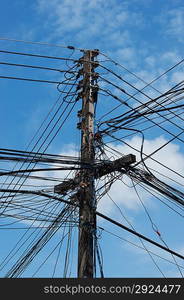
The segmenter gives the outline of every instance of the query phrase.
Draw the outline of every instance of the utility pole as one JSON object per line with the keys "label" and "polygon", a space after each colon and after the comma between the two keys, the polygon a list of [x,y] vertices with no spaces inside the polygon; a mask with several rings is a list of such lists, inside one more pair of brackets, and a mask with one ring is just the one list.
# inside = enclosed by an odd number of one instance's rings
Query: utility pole
{"label": "utility pole", "polygon": [[[94,274],[94,262],[95,258],[94,249],[94,240],[96,228],[96,204],[94,180],[95,180],[94,173],[93,169],[82,169],[80,176],[79,201],[79,230],[78,253],[78,278],[93,278]],[[82,99],[81,122],[81,162],[90,164],[93,168],[94,164],[95,153],[94,144],[94,104],[96,100],[97,92],[95,85],[94,87],[95,76],[94,69],[98,64],[94,59],[98,54],[98,50],[89,50],[84,53],[82,60],[83,70],[83,84]]]}
{"label": "utility pole", "polygon": [[[82,74],[83,78],[79,83],[78,89],[82,89],[78,95],[78,99],[82,99],[82,109],[77,113],[80,120],[76,127],[81,130],[81,163],[82,169],[79,174],[72,179],[69,179],[59,184],[54,187],[54,192],[60,194],[64,195],[69,191],[76,191],[70,199],[73,203],[76,203],[79,210],[79,224],[78,247],[78,278],[93,278],[95,274],[95,269],[96,263],[95,259],[96,255],[95,251],[96,235],[96,207],[95,184],[95,179],[99,179],[104,176],[113,172],[121,172],[125,173],[132,163],[136,161],[135,155],[131,154],[125,155],[120,158],[113,161],[106,161],[96,165],[95,158],[94,135],[94,121],[95,115],[94,110],[94,106],[97,100],[98,90],[97,79],[99,74],[94,71],[97,66],[98,68],[98,63],[94,58],[99,54],[99,50],[87,50],[79,61],[79,65],[83,67],[79,71],[79,78]],[[83,167],[88,166],[88,168]]]}

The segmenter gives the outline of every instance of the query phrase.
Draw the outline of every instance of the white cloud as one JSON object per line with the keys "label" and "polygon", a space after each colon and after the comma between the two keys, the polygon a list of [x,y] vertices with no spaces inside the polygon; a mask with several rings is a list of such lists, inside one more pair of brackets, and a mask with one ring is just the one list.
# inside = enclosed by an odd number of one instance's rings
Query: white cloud
{"label": "white cloud", "polygon": [[[180,270],[184,275],[184,269],[182,268],[181,267],[179,272],[179,267],[183,265],[181,260],[175,257],[176,260],[178,264],[178,266],[177,267],[176,263],[171,254],[153,245],[142,240],[147,250],[150,252],[150,255],[148,253],[145,249],[140,241],[134,237],[129,238],[127,239],[131,242],[122,244],[123,251],[127,251],[133,255],[135,260],[137,264],[148,264],[153,267],[154,266],[150,256],[151,255],[152,256],[154,260],[167,278],[170,277],[181,277]],[[155,265],[155,276],[162,276],[159,270],[158,270]],[[147,277],[152,276],[154,275],[153,270],[152,270],[150,275],[149,273],[150,269],[148,267],[147,269],[148,273]],[[181,254],[184,252],[180,251],[175,251]],[[135,246],[131,244],[132,243],[138,246],[138,247]],[[173,245],[172,248],[173,250]]]}
{"label": "white cloud", "polygon": [[172,81],[174,85],[184,80],[184,71],[179,71],[175,72],[172,74],[171,81]]}
{"label": "white cloud", "polygon": [[[168,178],[164,177],[157,173],[158,172],[175,180],[181,184],[184,184],[184,180],[176,174],[160,165],[159,162],[171,169],[181,174],[183,173],[184,165],[184,156],[181,150],[177,144],[171,143],[165,147],[152,156],[152,157],[158,161],[158,163],[149,159],[145,161],[147,166],[157,171],[157,172],[152,171],[156,176],[166,183],[167,183],[175,187],[175,183],[171,182]],[[121,181],[117,181],[113,184],[111,189],[109,193],[113,200],[121,207],[135,212],[143,209],[135,191],[132,187],[128,187],[128,185],[131,186],[131,181],[124,176],[123,183]],[[150,140],[145,140],[143,152],[148,155],[150,154],[168,141],[164,137],[160,136],[160,137]],[[110,200],[108,196],[106,196],[99,202],[99,210],[101,211],[105,210],[105,213],[113,215],[116,213],[119,215],[117,208],[114,203]],[[156,208],[152,201],[152,197],[148,193],[137,187],[138,192],[142,200],[146,205],[148,207],[154,210]],[[109,145],[125,155],[131,153],[136,155],[137,161],[141,159],[139,154],[128,146],[126,145]],[[142,139],[138,137],[134,137],[131,139],[126,141],[129,145],[139,150],[141,147]]]}
{"label": "white cloud", "polygon": [[[151,157],[157,160],[171,169],[177,171],[177,172],[182,174],[184,167],[184,156],[178,144],[176,144],[172,142],[167,145]],[[160,147],[168,142],[168,141],[165,137],[161,136],[158,137],[154,139],[146,140],[145,139],[143,151],[147,156],[153,152]],[[155,162],[150,159],[146,159],[146,164],[150,167],[166,175],[167,176],[171,176],[176,179],[176,178],[181,181],[177,175],[172,174],[172,172],[166,169],[162,166]],[[129,145],[134,147],[140,150],[142,141],[143,140],[139,137],[133,137],[133,138],[127,141],[126,141]],[[126,145],[124,146],[117,146],[118,151],[120,151],[124,153],[128,153],[130,152],[136,155],[138,162],[140,159],[140,155],[136,153],[136,151],[131,149],[127,146]]]}
{"label": "white cloud", "polygon": [[178,40],[178,41],[183,42],[184,21],[184,7],[181,6],[181,7],[173,9],[170,10],[163,14],[163,21],[165,24],[165,31],[167,34],[172,36]]}
{"label": "white cloud", "polygon": [[115,213],[119,214],[118,209],[114,203],[112,202],[114,201],[118,206],[127,208],[130,210],[136,211],[136,210],[140,209],[138,200],[135,192],[131,186],[132,184],[130,180],[124,176],[123,181],[116,181],[112,186],[109,192],[108,193],[113,200],[113,201],[107,196],[104,196],[100,201],[98,206],[98,210],[105,213],[109,214],[110,213],[111,215]]}
{"label": "white cloud", "polygon": [[112,47],[122,47],[131,41],[128,33],[127,35],[127,28],[133,28],[133,25],[141,25],[142,21],[142,17],[141,13],[128,9],[126,1],[121,3],[110,0],[109,1],[103,0],[90,1],[84,0],[76,0],[75,3],[70,0],[63,0],[62,2],[57,0],[52,1],[38,0],[38,11],[42,15],[47,15],[48,24],[52,29],[52,37],[54,34],[58,38],[65,36],[65,40],[72,37],[73,42],[85,47],[91,47],[95,37],[95,48],[101,47],[102,49]]}
{"label": "white cloud", "polygon": [[[75,3],[71,0],[65,0],[61,1],[57,0],[50,1],[44,0],[37,0],[37,11],[43,19],[50,32],[47,36],[49,40],[57,40],[57,43],[67,43],[84,48],[97,48],[106,53],[129,69],[135,73],[148,83],[174,64],[180,60],[179,50],[165,50],[160,48],[156,52],[156,48],[145,39],[143,44],[139,45],[141,38],[138,36],[145,33],[147,17],[144,13],[144,9],[147,5],[147,1],[142,2],[141,4],[135,1],[135,7],[130,7],[129,1],[99,0],[92,1],[82,0],[76,0]],[[158,24],[161,26],[160,31],[164,30],[164,34],[174,32],[174,23],[177,29],[182,27],[182,20],[181,15],[183,12],[179,10],[171,10],[162,17],[163,20]],[[172,78],[168,77],[171,73],[154,84],[154,86],[162,92],[164,92],[174,84]],[[128,80],[139,88],[141,88],[145,85],[131,76]],[[162,14],[161,12],[157,16],[153,16],[153,20],[150,18],[150,26],[155,26],[152,23],[155,17],[160,19]],[[127,74],[121,70],[116,72],[124,76]]]}
{"label": "white cloud", "polygon": [[177,63],[182,59],[180,55],[175,51],[176,52],[172,51],[168,51],[164,53],[163,53],[160,58],[160,59],[170,63],[171,64],[175,64]]}
{"label": "white cloud", "polygon": [[125,61],[125,63],[128,59],[128,61],[133,59],[135,57],[135,53],[134,49],[130,47],[126,47],[126,48],[119,49],[116,53],[117,57],[118,58],[122,61]]}
{"label": "white cloud", "polygon": [[151,67],[155,66],[156,60],[157,59],[153,56],[148,56],[145,58],[145,62],[149,65],[147,66]]}
{"label": "white cloud", "polygon": [[179,8],[181,9],[176,9],[172,11],[171,10],[169,14],[170,18],[170,22],[168,30],[168,32],[172,34],[177,36],[179,40],[182,40],[182,38],[184,27],[184,8]]}

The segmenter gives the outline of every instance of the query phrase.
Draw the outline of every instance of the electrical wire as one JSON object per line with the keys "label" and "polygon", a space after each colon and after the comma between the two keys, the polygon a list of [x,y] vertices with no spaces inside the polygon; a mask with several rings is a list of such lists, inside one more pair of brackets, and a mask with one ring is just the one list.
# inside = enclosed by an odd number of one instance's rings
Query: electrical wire
{"label": "electrical wire", "polygon": [[[148,216],[150,222],[153,230],[164,244],[169,250],[168,244],[167,246],[166,242],[163,239],[161,235],[160,231],[153,221],[151,216],[149,212],[141,198],[133,181],[132,179],[132,181],[133,187],[139,200],[143,207],[147,216]],[[174,261],[177,267],[182,278],[183,278],[183,275],[179,266],[178,265],[176,260],[173,254],[171,254]]]}
{"label": "electrical wire", "polygon": [[[131,241],[124,238],[108,230],[103,227],[99,226],[99,228],[103,230],[105,232],[109,234],[114,236],[123,241],[130,244],[131,245],[144,251],[146,251],[144,247],[140,247],[142,246],[136,244]],[[154,252],[150,250],[149,251],[150,253],[155,256],[165,261],[175,265],[176,264],[172,261],[159,255]],[[183,269],[184,269],[184,267],[181,265],[178,266]]]}
{"label": "electrical wire", "polygon": [[[0,75],[0,79],[9,79],[23,81],[35,82],[42,83],[57,84],[61,84],[61,82],[59,81],[43,80],[41,79],[25,78],[18,77],[8,76],[4,76]],[[67,85],[71,86],[74,84],[70,83],[64,83]],[[77,84],[76,85],[77,87]]]}
{"label": "electrical wire", "polygon": [[132,230],[124,225],[116,221],[101,213],[97,211],[96,213],[97,215],[98,216],[119,227],[137,236],[158,247],[182,259],[184,259],[184,256],[172,250],[167,248],[160,244],[152,240],[137,232]]}
{"label": "electrical wire", "polygon": [[35,57],[42,58],[51,59],[58,60],[69,61],[76,62],[76,60],[71,58],[58,57],[54,56],[49,56],[37,54],[32,53],[16,52],[14,51],[0,50],[0,53],[9,54],[24,56]]}
{"label": "electrical wire", "polygon": [[[146,250],[152,261],[158,270],[162,275],[165,279],[165,276],[163,272],[159,266],[156,262],[152,255],[147,248],[141,238],[139,238],[140,241],[144,249]],[[125,216],[122,212],[121,208],[117,205],[117,204],[112,198],[109,194],[108,192],[107,194],[108,196],[114,204],[115,204],[119,211],[121,215],[126,221],[130,226],[132,229],[132,230],[136,231],[135,230],[134,226],[131,223]]]}
{"label": "electrical wire", "polygon": [[66,73],[66,72],[70,74],[73,74],[74,72],[66,70],[64,70],[53,68],[42,66],[30,65],[24,64],[20,64],[8,62],[4,62],[0,61],[0,64],[3,65],[11,66],[22,67],[26,68],[39,69],[43,70],[56,71],[62,73]]}
{"label": "electrical wire", "polygon": [[31,41],[23,40],[15,39],[4,37],[0,37],[0,40],[5,41],[9,41],[23,43],[29,44],[40,45],[47,46],[56,47],[72,50],[78,50],[84,52],[82,51],[87,51],[87,49],[76,48],[76,47],[70,45],[68,46],[64,45],[56,44],[46,42],[42,42],[38,41],[40,42]]}

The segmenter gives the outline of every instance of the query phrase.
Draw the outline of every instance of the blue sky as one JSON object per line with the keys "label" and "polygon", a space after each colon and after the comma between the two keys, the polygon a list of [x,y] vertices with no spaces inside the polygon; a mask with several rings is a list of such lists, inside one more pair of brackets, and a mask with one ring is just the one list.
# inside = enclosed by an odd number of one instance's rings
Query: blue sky
{"label": "blue sky", "polygon": [[[183,58],[184,42],[182,37],[184,29],[184,6],[182,0],[134,0],[130,1],[110,0],[57,0],[19,1],[1,0],[0,36],[19,40],[38,41],[61,45],[72,45],[77,48],[88,49],[98,49],[138,76],[143,80],[148,83],[174,65]],[[56,85],[0,79],[1,95],[0,123],[1,129],[1,148],[25,149],[59,95]],[[101,236],[99,240],[103,254],[104,268],[105,277],[163,277],[146,251],[136,247],[112,235],[104,230],[100,230]],[[110,195],[129,221],[128,223],[107,195],[99,203],[99,210],[128,226],[132,225],[137,231],[158,241],[162,242],[152,229],[152,225],[135,191],[130,187],[131,183],[126,177],[123,182],[116,182],[112,187]],[[140,196],[168,246],[184,255],[183,226],[183,218],[174,212],[144,190],[138,187],[138,192]],[[77,119],[76,114],[80,107],[80,102],[77,107],[72,113],[67,123],[48,149],[48,153],[57,153],[74,156],[78,154],[80,143],[80,133],[76,128]],[[68,49],[0,40],[0,49],[10,51],[37,53],[44,55],[79,58],[82,54],[77,50],[73,53]],[[184,168],[184,151],[182,143],[175,140],[153,157],[182,175]],[[35,78],[42,78],[48,80],[59,80],[61,75],[47,71],[28,70],[23,68],[16,68],[0,65],[0,75]],[[180,277],[181,275],[172,256],[152,246],[145,243],[149,250],[171,261],[171,263],[154,256],[155,261],[166,277]],[[2,61],[7,61],[15,63],[42,65],[55,68],[67,68],[65,63],[47,59],[31,58],[16,56],[0,53]],[[158,128],[146,131],[144,149],[145,153],[150,153],[168,141],[171,136]],[[184,72],[182,64],[154,83],[154,87],[163,93],[183,79]],[[19,230],[1,230],[4,247],[0,249],[0,258],[2,261],[23,233]],[[32,276],[35,271],[35,265],[39,266],[56,245],[62,235],[62,230],[55,235],[53,239],[39,255],[23,276]],[[99,226],[125,239],[142,247],[138,239],[106,222],[99,219]],[[113,99],[99,94],[97,120],[117,104]],[[120,66],[116,66],[112,63],[103,64],[108,66],[138,88],[142,88],[145,84],[127,72]],[[35,276],[41,277],[51,277],[59,249],[57,249]],[[184,183],[182,179],[150,160],[147,165],[179,182],[176,186],[179,190]],[[125,154],[135,153],[128,145],[112,142],[111,147]],[[139,134],[125,140],[131,145],[140,149],[141,145],[141,138]],[[73,242],[73,262],[76,258],[76,247],[77,231],[75,231]],[[158,95],[150,87],[144,90],[150,97]],[[166,128],[177,134],[179,129],[169,124]],[[113,117],[123,112],[121,107],[109,116]],[[76,265],[72,264],[71,276],[76,276]],[[56,276],[63,276],[58,266]],[[136,91],[127,86],[127,90],[131,94]],[[112,87],[112,92],[119,96],[118,91]],[[177,259],[178,264],[184,267],[183,261]],[[1,164],[1,168],[8,168],[5,163]],[[134,107],[134,101],[130,100],[129,104]],[[144,97],[139,94],[140,99],[144,102]],[[19,222],[20,227],[27,224]],[[164,178],[168,184],[174,184]],[[3,268],[1,276],[6,273]],[[118,83],[117,79],[113,79],[114,83]],[[62,270],[62,254],[60,264]],[[99,59],[106,60],[101,55]],[[105,83],[99,83],[105,88]],[[114,77],[109,76],[110,80]]]}

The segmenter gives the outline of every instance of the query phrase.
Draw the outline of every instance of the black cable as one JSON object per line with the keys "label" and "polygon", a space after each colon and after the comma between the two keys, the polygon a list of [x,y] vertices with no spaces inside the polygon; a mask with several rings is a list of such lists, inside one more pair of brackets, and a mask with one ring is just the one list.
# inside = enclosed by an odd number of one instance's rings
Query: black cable
{"label": "black cable", "polygon": [[0,40],[5,41],[17,42],[21,43],[30,44],[39,45],[48,46],[61,48],[73,50],[79,50],[81,52],[88,50],[86,49],[78,48],[70,45],[66,46],[68,45],[62,45],[50,43],[44,42],[36,42],[32,41],[20,40],[4,37],[0,37]]}
{"label": "black cable", "polygon": [[[60,100],[61,96],[61,93],[58,98],[54,104],[52,106],[50,110],[46,116],[38,129],[32,138],[28,145],[26,149],[27,150],[35,138],[38,134],[40,130],[43,126],[46,121],[54,110],[56,106]],[[76,63],[74,66],[70,68],[67,72],[72,70],[76,67]]]}
{"label": "black cable", "polygon": [[[165,118],[167,116],[170,116],[169,118],[165,119],[161,121],[159,116],[155,116],[149,119],[155,120],[158,119],[160,120],[156,124],[152,125],[149,126],[141,129],[141,131],[145,131],[154,127],[158,124],[160,125],[161,124],[165,123],[169,120],[174,118],[176,117],[172,115],[172,116],[169,115],[171,115],[170,111],[168,114],[165,114]],[[133,127],[137,127],[138,129],[138,126],[147,123],[145,122],[149,122],[148,120],[146,121],[147,120],[142,121],[140,120],[136,120],[138,121],[133,123],[135,124],[129,124],[130,128]],[[183,110],[180,111],[180,109],[177,111],[176,111],[178,115],[182,115],[183,114]],[[132,133],[127,135],[122,137],[122,138],[126,138],[131,136],[134,134]]]}
{"label": "black cable", "polygon": [[53,196],[55,195],[50,195],[46,193],[41,191],[26,190],[22,190],[6,189],[0,189],[0,192],[14,193],[27,194],[34,194],[39,196],[43,196],[49,198],[57,200],[60,202],[61,202],[72,205],[72,203],[59,197]]}
{"label": "black cable", "polygon": [[52,225],[58,224],[62,224],[62,221],[61,223],[63,216],[68,210],[67,206],[58,216],[55,220],[49,227],[36,242],[30,249],[27,253],[26,255],[26,251],[23,257],[22,255],[22,258],[18,259],[17,263],[9,270],[6,276],[7,277],[16,277],[22,273],[25,269],[31,262],[34,258],[48,242],[51,238],[58,230],[60,228],[53,228]]}
{"label": "black cable", "polygon": [[[109,231],[103,227],[98,227],[101,229],[105,232],[107,232],[107,233],[116,237],[119,239],[128,243],[131,244],[131,245],[143,250],[146,251],[144,248],[134,243],[133,242],[126,239],[122,237],[121,237],[118,235]],[[156,256],[161,259],[163,259],[163,260],[175,265],[175,263],[174,262],[167,259],[157,254],[152,251],[149,250],[149,252],[155,256]],[[180,265],[178,266],[183,269],[184,269],[184,267]]]}
{"label": "black cable", "polygon": [[[141,238],[139,238],[140,241],[145,250],[146,250],[152,261],[156,267],[162,275],[164,278],[165,276],[164,274],[156,262],[147,248],[143,242]],[[120,212],[121,215],[126,221],[130,226],[132,229],[133,230],[135,231],[135,228],[134,227],[127,218],[126,218],[121,209],[117,204],[107,192],[108,197],[111,199],[111,200],[116,206]]]}
{"label": "black cable", "polygon": [[[0,172],[0,176],[13,175],[21,173],[28,173],[26,172],[30,173],[35,172],[50,171],[54,171],[69,170],[81,170],[81,168],[73,167],[62,167],[58,168],[47,168],[31,169],[19,170],[15,171],[5,172]],[[86,169],[86,167],[84,167],[83,165],[83,169]],[[88,168],[90,167],[87,167],[87,169]]]}
{"label": "black cable", "polygon": [[[56,126],[62,116],[65,112],[69,105],[69,102],[58,119],[54,126],[42,143],[38,150],[39,152],[41,148],[44,144],[52,132],[53,130]],[[59,127],[59,128],[56,132],[54,136],[49,143],[45,149],[44,152],[46,151],[50,144],[53,140],[63,125],[73,109],[76,103],[74,103],[74,104],[67,115],[64,120]],[[45,130],[47,130],[48,126],[47,126]],[[36,144],[37,146],[38,142],[38,140]],[[44,136],[42,135],[46,132],[44,131],[45,132],[41,135]],[[36,146],[34,146],[33,151],[35,147]],[[19,179],[18,184],[20,180],[21,179]],[[22,184],[26,181],[24,180],[25,181],[21,184],[24,185]],[[49,123],[50,126],[50,123],[52,120]],[[28,166],[29,168],[29,165]]]}
{"label": "black cable", "polygon": [[98,244],[98,240],[96,240],[96,252],[99,265],[101,278],[104,278],[103,264],[101,260],[99,249]]}
{"label": "black cable", "polygon": [[34,57],[44,58],[51,59],[61,60],[68,61],[76,62],[76,60],[75,59],[67,58],[59,57],[51,56],[47,56],[38,54],[28,53],[18,52],[12,51],[0,50],[0,53],[12,54],[17,55],[27,56]]}
{"label": "black cable", "polygon": [[[28,232],[32,225],[34,225],[34,223],[38,220],[38,216],[36,219],[34,219],[32,223],[27,230],[19,240],[14,247],[6,257],[2,263],[1,264],[2,266],[3,262],[5,264],[4,267],[7,263],[6,261],[11,254],[16,248],[23,238]],[[33,232],[32,232],[30,236],[26,239],[26,241],[23,241],[25,242],[21,244],[21,246],[17,249],[16,253],[9,258],[8,262],[12,259],[13,256],[17,253],[27,240],[32,236],[35,231]],[[45,209],[46,208],[48,204],[49,204],[51,200],[50,199],[48,203],[46,203]],[[57,208],[59,204],[56,203],[55,207],[56,205],[56,209]],[[46,225],[46,222],[49,220],[46,220],[45,223]]]}
{"label": "black cable", "polygon": [[[61,95],[60,95],[57,100],[54,104],[49,112],[45,118],[36,132],[29,143],[26,149],[27,150],[35,138],[38,134],[40,130],[44,124],[46,120],[47,120],[49,116],[56,106],[58,102],[60,99]],[[57,114],[58,110],[57,110],[55,114],[54,115],[54,116],[49,123],[49,124],[44,131],[44,133],[42,133],[42,136],[40,138],[42,137],[45,132],[52,121],[56,114]],[[76,65],[75,65],[69,69],[69,71],[73,69]],[[62,102],[59,107],[59,109],[60,109],[62,105],[65,102]],[[25,175],[22,175],[22,179],[24,176]],[[34,150],[35,146],[34,148],[31,150]],[[31,153],[33,152],[28,151]],[[35,147],[37,145],[36,143]],[[34,178],[36,178],[35,176]],[[16,165],[15,166],[16,168]],[[32,177],[33,179],[33,176]],[[42,179],[43,181],[43,178]]]}
{"label": "black cable", "polygon": [[48,260],[53,253],[55,252],[59,245],[60,247],[60,249],[65,238],[68,234],[67,232],[62,238],[56,245],[54,248],[46,258],[40,265],[33,274],[32,277],[33,278],[43,266]]}
{"label": "black cable", "polygon": [[68,267],[69,263],[70,254],[71,250],[71,246],[72,232],[72,227],[70,226],[68,230],[68,236],[66,248],[65,257],[64,269],[63,274],[63,278],[67,278]]}
{"label": "black cable", "polygon": [[[103,79],[107,82],[111,84],[117,88],[118,88],[122,91],[126,93],[125,91],[120,88],[120,87],[116,85],[111,82],[107,81],[109,80]],[[144,104],[139,100],[133,96],[133,100],[134,99],[140,103],[142,104],[140,105],[144,107],[147,106],[147,103],[144,103]],[[181,126],[177,126],[179,125],[169,120],[170,123],[181,129],[182,129]],[[160,128],[167,132],[171,134],[169,131],[157,124]],[[150,121],[155,124],[156,123],[152,120],[149,120],[145,115],[144,117],[149,121]],[[132,109],[132,108],[130,109],[134,111],[134,113],[135,113],[137,109],[138,108]],[[165,118],[164,116],[160,115],[160,113],[156,113],[159,115],[163,118]],[[148,110],[154,111],[153,109],[148,107],[150,109]],[[170,91],[172,90],[172,89],[168,91],[164,94],[166,94]],[[118,101],[119,99],[119,97],[115,97],[113,98],[117,98]],[[123,104],[125,103],[123,100]],[[126,124],[125,122],[124,126]],[[130,94],[129,96],[131,96]],[[161,97],[160,95],[159,97]],[[152,99],[151,101],[153,101]]]}
{"label": "black cable", "polygon": [[[147,208],[141,198],[134,183],[132,179],[131,178],[133,186],[133,187],[139,200],[140,201],[151,224],[153,230],[159,237],[166,247],[169,249],[168,245],[166,243],[161,236],[160,231],[159,231],[157,226],[153,221],[151,216]],[[180,269],[174,256],[173,255],[172,253],[171,255],[178,269],[180,274],[182,277],[183,279],[183,275]]]}
{"label": "black cable", "polygon": [[[125,115],[130,113],[131,111],[135,111],[131,115],[124,118],[123,120],[125,120],[132,117],[133,118],[135,113],[139,113],[136,118],[141,117],[141,113],[137,112],[139,111],[137,110],[143,106],[144,109],[145,105],[146,107],[148,102],[144,105],[139,106],[135,108],[131,108],[131,109],[132,110],[128,111],[122,115],[121,116],[125,116]],[[106,90],[105,90],[108,94],[109,95],[113,97],[115,99],[121,102],[121,103],[126,105],[127,104],[126,102],[121,100],[122,99],[114,95],[110,92]],[[99,125],[102,124],[113,121],[114,120],[117,118],[121,117],[119,116],[118,117],[108,120],[110,121],[98,122]],[[171,112],[174,116],[171,118],[169,119],[175,118],[173,117],[178,117],[182,120],[184,120],[184,119],[180,117],[181,114],[178,115],[178,114]],[[145,119],[148,120],[143,122],[148,122],[153,120],[155,117],[153,118],[147,118]],[[164,116],[165,121],[169,121],[170,123],[170,120],[165,118],[166,116],[165,114]],[[158,123],[151,122],[155,124],[154,126],[158,125],[156,124]],[[130,119],[129,122],[135,121]],[[184,98],[182,97],[179,99],[181,100]],[[176,125],[175,123],[171,122],[172,124]],[[163,117],[162,115],[158,114],[161,117]],[[173,100],[172,98],[172,102],[175,102]],[[165,130],[164,128],[161,129]]]}
{"label": "black cable", "polygon": [[[169,140],[154,151],[148,155],[145,155],[147,156],[143,159],[144,161],[148,159],[149,158],[162,149],[174,140],[178,138],[178,137],[184,133],[184,129],[183,131],[177,134],[176,136]],[[141,161],[137,162],[134,166],[135,167],[141,163],[142,162],[142,158]]]}
{"label": "black cable", "polygon": [[31,65],[23,64],[19,64],[8,62],[4,62],[0,61],[0,64],[3,65],[13,66],[20,67],[29,68],[38,69],[45,70],[56,71],[62,73],[66,73],[66,72],[70,74],[73,74],[74,72],[66,70],[59,69],[53,68],[42,66]]}
{"label": "black cable", "polygon": [[[150,159],[159,164],[170,171],[174,173],[180,177],[184,179],[184,176],[181,174],[172,169],[165,165],[160,162],[152,157],[150,157]],[[122,143],[123,143],[135,151],[141,153],[139,152],[141,151],[127,143],[125,140],[120,139],[116,137],[111,134],[108,133],[107,135],[108,135],[115,139],[116,140],[121,142]],[[148,156],[144,153],[142,153],[143,155],[147,157]]]}
{"label": "black cable", "polygon": [[182,259],[184,259],[184,256],[172,250],[165,247],[158,243],[135,231],[116,221],[101,213],[97,211],[96,214],[98,216],[119,227],[133,234],[154,245],[178,257]]}
{"label": "black cable", "polygon": [[[26,239],[19,247],[16,251],[16,253],[15,250],[20,243],[27,234],[32,226],[33,226],[36,221],[38,221],[38,216],[37,216],[30,225],[26,231],[23,235],[18,241],[13,248],[5,258],[1,264],[0,267],[1,265],[1,271],[17,253],[21,248],[33,235],[37,230],[34,230]],[[45,208],[46,208],[50,201],[51,201],[50,199],[48,203],[46,203]],[[40,231],[41,233],[41,229],[40,229],[37,235],[36,235],[37,237]],[[48,222],[46,221],[45,220],[44,225]],[[11,253],[15,252],[14,254]],[[51,210],[54,211],[54,209]],[[57,203],[56,206],[57,208]]]}
{"label": "black cable", "polygon": [[[52,275],[52,279],[54,277],[58,263],[60,254],[61,252],[62,243],[61,242],[58,253],[54,266],[53,274]],[[66,226],[66,225],[65,223],[63,233],[61,241],[63,240],[65,232]]]}
{"label": "black cable", "polygon": [[[138,114],[138,115],[129,116],[126,118],[124,119],[132,119],[140,117],[147,115],[156,113],[166,111],[168,111],[184,107],[184,104],[179,104],[181,105],[178,105],[170,107],[160,109],[154,110],[150,112],[150,111]],[[117,122],[119,121],[118,119]],[[106,122],[108,122],[107,120]],[[110,122],[112,122],[111,120]]]}
{"label": "black cable", "polygon": [[[21,248],[23,246],[24,246],[27,241],[32,237],[34,233],[37,233],[35,238],[35,240],[37,236],[38,238],[39,233],[43,233],[42,232],[41,228],[39,231],[35,230],[29,235],[26,239],[19,247],[14,254],[12,254],[23,239],[29,231],[30,227],[34,225],[35,221],[37,221],[38,218],[36,218],[29,227],[23,235],[16,244],[1,264],[2,265],[4,264],[1,269],[2,270],[7,264],[17,253]],[[49,222],[47,221],[45,221],[43,225],[44,225]],[[51,210],[54,211],[54,209]],[[49,226],[50,228],[50,223]],[[31,242],[30,245],[32,244]],[[46,205],[47,207],[47,204]],[[57,208],[57,205],[56,206]]]}
{"label": "black cable", "polygon": [[174,188],[163,182],[157,178],[149,172],[149,173],[139,170],[135,168],[136,169],[131,169],[134,171],[130,173],[131,176],[142,182],[148,186],[156,190],[161,194],[162,194],[166,196],[172,200],[176,202],[182,206],[184,206],[184,193],[183,193],[175,188]]}
{"label": "black cable", "polygon": [[[9,79],[23,81],[37,82],[42,83],[61,84],[61,82],[57,81],[44,80],[38,79],[26,78],[16,77],[8,76],[4,76],[0,75],[0,79]],[[70,86],[74,84],[71,83],[63,83]],[[76,85],[77,87],[77,84]]]}
{"label": "black cable", "polygon": [[[168,130],[162,126],[158,123],[154,122],[153,119],[149,118],[145,115],[143,117],[147,119],[147,121],[151,122],[152,123],[171,135],[174,136],[174,134],[173,134]],[[129,117],[125,117],[127,118],[121,120],[122,121],[126,120],[127,119],[129,120],[125,122],[120,126],[119,123],[120,125],[120,120],[117,121],[115,122],[118,124],[118,128],[116,125],[115,129],[116,127],[116,130],[123,128],[121,127],[124,126],[133,121],[131,120],[133,119],[129,119]],[[176,126],[177,127],[182,130],[183,128],[177,124],[171,121],[171,119],[167,119],[164,115],[160,115],[160,113],[156,112],[159,116],[165,119],[165,121],[167,121]],[[109,123],[113,121],[111,120],[107,120],[109,121],[102,122],[101,125],[98,125],[99,128],[103,123],[108,123],[109,128],[110,127],[112,127],[112,124],[109,124]],[[108,130],[106,129],[105,129],[101,132],[105,132]],[[140,117],[138,116],[134,119],[138,119]],[[154,111],[152,108],[152,113],[154,113]],[[184,142],[183,140],[179,139],[180,140],[183,142]],[[140,112],[139,115],[141,116]]]}
{"label": "black cable", "polygon": [[[160,193],[159,192],[154,190],[155,189],[151,189],[154,191],[152,193],[150,187],[149,189],[144,186],[146,185],[144,185],[140,182],[135,181],[135,178],[134,180],[136,183],[137,184],[151,195],[157,199],[170,209],[176,213],[181,217],[184,218],[184,215],[183,215],[176,210],[165,202],[159,197],[157,195],[161,196],[160,195]],[[174,205],[181,210],[184,211],[184,209],[175,203],[171,202],[172,201],[165,196],[163,194],[162,197],[166,199],[168,201],[173,205]]]}
{"label": "black cable", "polygon": [[[151,97],[149,96],[144,92],[143,93],[143,89],[141,89],[141,90],[137,88],[133,85],[124,79],[119,75],[118,75],[113,71],[103,66],[103,68],[104,68],[109,72],[113,74],[115,76],[122,81],[136,90],[138,92],[135,94],[140,93],[147,97],[151,100],[153,101]],[[155,89],[156,91],[160,93],[160,92]],[[166,95],[164,94],[160,96],[163,97],[163,95]],[[101,76],[99,77],[103,79]],[[184,61],[183,59],[182,63]],[[173,69],[175,67],[174,65]],[[116,87],[118,88],[117,85]],[[158,98],[160,98],[159,96]]]}
{"label": "black cable", "polygon": [[[151,85],[156,81],[162,77],[175,68],[184,62],[184,59],[183,59],[179,61],[174,65],[162,73],[157,77],[154,79],[149,83],[148,83],[145,81],[140,77],[131,71],[129,70],[121,64],[115,61],[106,55],[100,52],[100,54],[108,58],[108,61],[110,61],[115,64],[115,65],[120,67],[125,70],[130,74],[134,76],[136,78],[141,81],[145,84],[147,85],[143,88],[143,89],[147,87],[147,86],[151,86],[154,90],[159,91],[157,90],[153,87]],[[102,65],[99,66],[103,67]]]}

